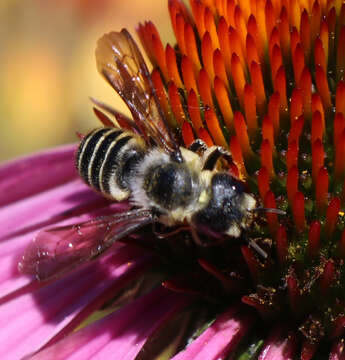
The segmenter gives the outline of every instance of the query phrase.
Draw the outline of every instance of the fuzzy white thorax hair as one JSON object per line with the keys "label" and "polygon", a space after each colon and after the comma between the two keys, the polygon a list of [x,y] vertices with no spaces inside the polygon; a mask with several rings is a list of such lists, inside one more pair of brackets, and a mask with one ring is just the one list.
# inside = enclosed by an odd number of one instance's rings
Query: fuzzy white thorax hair
{"label": "fuzzy white thorax hair", "polygon": [[[210,171],[202,171],[202,163],[199,156],[191,151],[181,147],[181,153],[186,165],[191,172],[197,174],[199,182],[196,193],[197,195],[195,199],[192,203],[185,207],[178,208],[171,211],[160,219],[167,225],[175,225],[175,224],[186,220],[188,222],[195,211],[199,210],[207,204],[210,198],[210,181],[212,176]],[[148,168],[168,163],[172,161],[168,154],[159,148],[155,148],[149,151],[141,163],[137,165],[137,176],[133,178],[130,184],[131,192],[131,198],[130,200],[133,205],[143,208],[149,209],[153,207],[160,209],[164,213],[166,209],[161,209],[159,205],[149,198],[144,190],[144,180],[147,175]]]}
{"label": "fuzzy white thorax hair", "polygon": [[154,148],[147,153],[142,162],[137,165],[136,178],[131,179],[130,186],[131,192],[131,196],[130,200],[133,205],[146,209],[150,209],[154,204],[150,198],[149,198],[144,190],[144,179],[148,168],[167,163],[171,161],[169,155],[159,148]]}

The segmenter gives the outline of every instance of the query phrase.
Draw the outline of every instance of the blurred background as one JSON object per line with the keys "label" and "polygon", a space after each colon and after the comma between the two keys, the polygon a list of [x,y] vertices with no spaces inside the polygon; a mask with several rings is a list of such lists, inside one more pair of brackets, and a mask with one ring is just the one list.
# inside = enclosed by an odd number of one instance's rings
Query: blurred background
{"label": "blurred background", "polygon": [[127,110],[117,95],[101,77],[96,70],[94,54],[97,39],[107,32],[125,27],[133,34],[139,21],[152,20],[159,30],[163,41],[173,43],[173,38],[166,0],[0,0],[0,162],[36,151],[40,149],[77,141],[76,131],[83,133],[99,125],[93,113],[89,96],[99,99],[124,112]]}

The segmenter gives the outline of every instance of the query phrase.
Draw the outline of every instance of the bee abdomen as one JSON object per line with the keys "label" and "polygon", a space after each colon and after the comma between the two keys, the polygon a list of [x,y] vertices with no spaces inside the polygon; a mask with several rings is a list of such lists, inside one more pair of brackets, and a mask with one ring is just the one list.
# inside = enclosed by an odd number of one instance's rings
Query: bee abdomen
{"label": "bee abdomen", "polygon": [[133,133],[117,128],[101,128],[93,131],[84,137],[80,144],[76,160],[76,166],[78,171],[85,182],[91,187],[107,196],[115,199],[119,201],[125,199],[130,195],[129,182],[129,178],[134,176],[137,163],[145,156],[145,146],[143,140]]}

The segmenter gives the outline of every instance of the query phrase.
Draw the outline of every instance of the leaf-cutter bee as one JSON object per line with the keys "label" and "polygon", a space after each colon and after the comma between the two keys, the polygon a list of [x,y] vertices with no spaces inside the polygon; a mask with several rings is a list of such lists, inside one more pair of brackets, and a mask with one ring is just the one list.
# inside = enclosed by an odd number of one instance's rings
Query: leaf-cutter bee
{"label": "leaf-cutter bee", "polygon": [[[125,29],[120,32],[112,32],[103,36],[98,42],[96,58],[99,71],[122,98],[130,109],[133,120],[122,119],[126,125],[121,127],[107,126],[93,130],[82,139],[76,157],[76,167],[81,177],[89,186],[103,195],[115,201],[129,200],[132,206],[130,211],[101,218],[75,225],[41,231],[27,250],[19,266],[23,273],[33,273],[40,279],[46,279],[64,272],[106,250],[116,241],[121,239],[147,224],[158,222],[168,227],[185,226],[189,228],[195,242],[203,246],[199,233],[217,239],[227,236],[239,238],[244,230],[251,224],[257,203],[253,195],[245,191],[244,185],[228,172],[217,169],[217,161],[228,153],[219,146],[205,147],[201,141],[194,142],[189,149],[179,146],[168,124],[157,97],[148,69],[136,43]],[[106,118],[105,114],[98,112],[100,118]]]}

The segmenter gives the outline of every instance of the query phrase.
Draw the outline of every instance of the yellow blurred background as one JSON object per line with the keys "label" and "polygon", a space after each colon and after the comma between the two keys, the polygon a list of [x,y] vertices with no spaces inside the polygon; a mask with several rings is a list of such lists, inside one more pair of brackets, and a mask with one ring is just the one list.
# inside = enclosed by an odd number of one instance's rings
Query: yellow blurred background
{"label": "yellow blurred background", "polygon": [[159,30],[163,41],[173,43],[173,38],[166,0],[0,0],[0,161],[61,144],[77,141],[76,132],[85,132],[99,125],[92,111],[91,96],[103,101],[124,112],[126,109],[119,98],[97,72],[95,63],[94,52],[97,40],[103,33],[125,27],[133,34],[139,21],[152,20]]}

